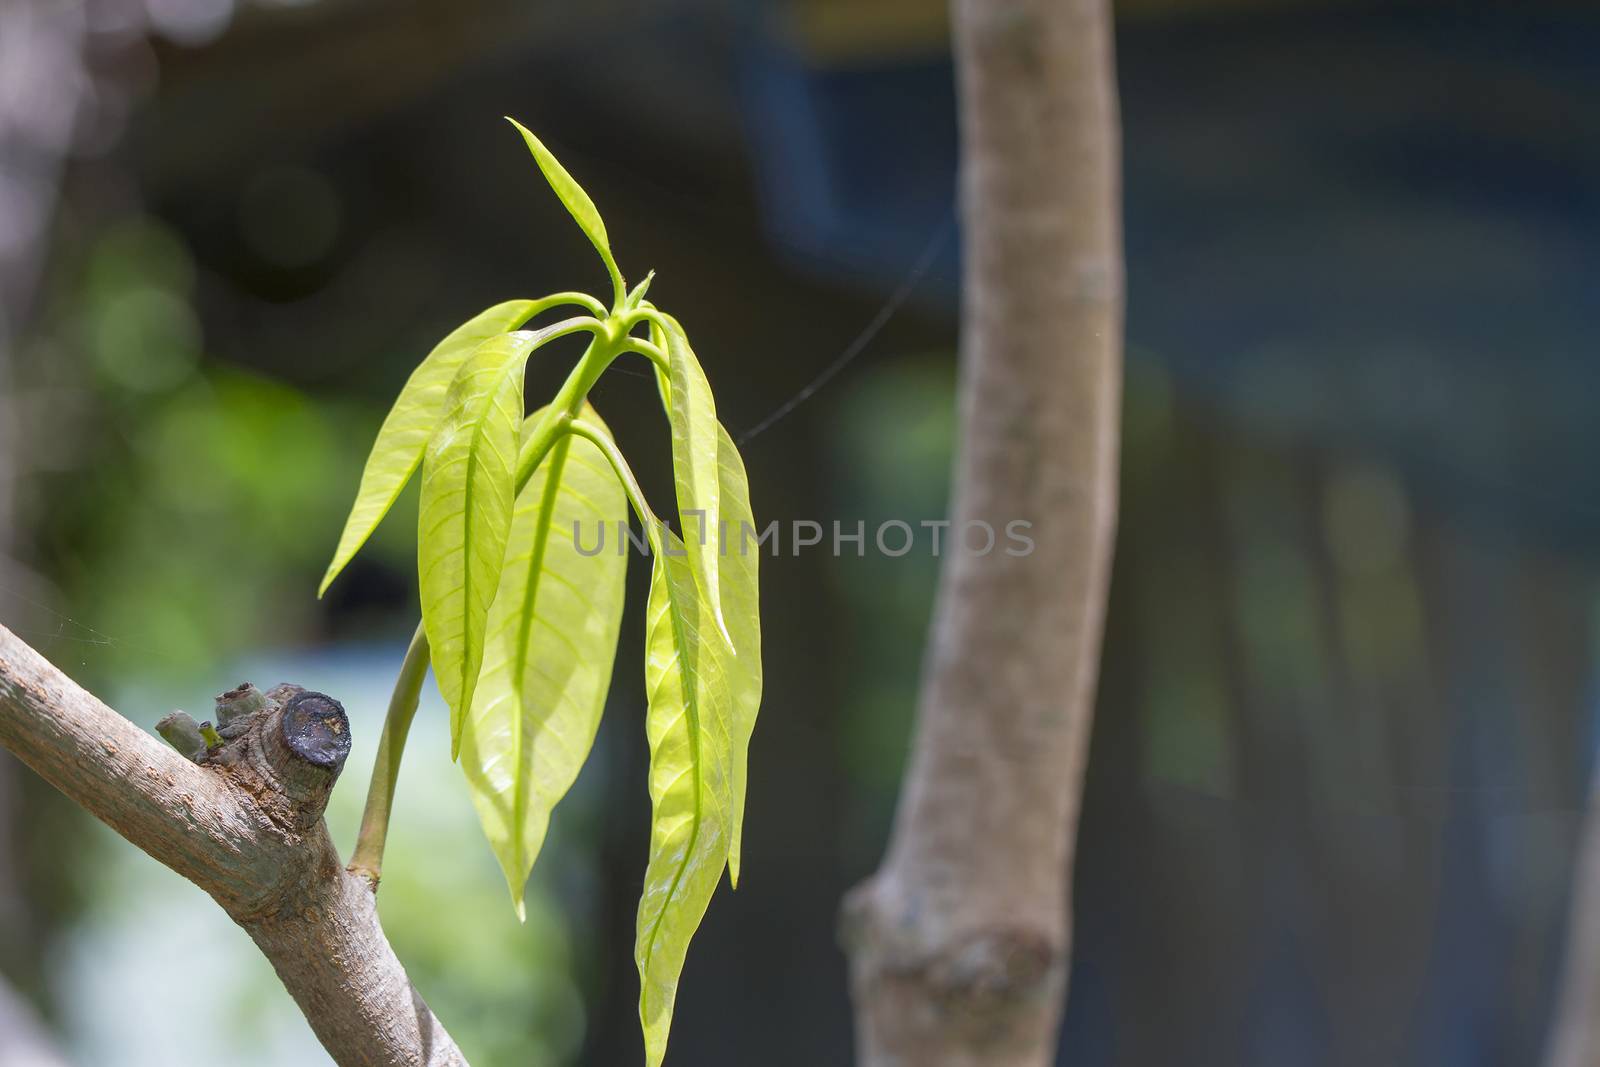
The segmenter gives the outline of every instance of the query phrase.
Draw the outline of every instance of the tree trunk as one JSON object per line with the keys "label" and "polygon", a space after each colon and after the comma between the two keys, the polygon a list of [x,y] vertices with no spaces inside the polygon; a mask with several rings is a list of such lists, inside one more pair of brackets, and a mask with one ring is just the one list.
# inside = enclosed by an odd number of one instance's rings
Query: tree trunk
{"label": "tree trunk", "polygon": [[[960,430],[949,546],[943,568],[909,768],[884,865],[846,901],[843,931],[851,962],[862,1067],[1039,1067],[1053,1060],[1068,967],[1070,873],[1115,530],[1122,310],[1118,124],[1109,0],[954,0],[953,17],[962,125],[962,208],[965,248]],[[1028,553],[1007,545],[1007,525],[1021,520],[1035,547]],[[998,546],[985,553],[980,522],[999,533]]]}
{"label": "tree trunk", "polygon": [[349,722],[337,700],[284,684],[263,695],[246,686],[217,698],[220,739],[185,758],[115,713],[63,675],[6,628],[0,626],[0,744],[119,834],[203,889],[254,939],[339,1067],[465,1067],[464,1057],[414,989],[381,931],[371,882],[345,870],[327,833],[322,813],[350,746]]}
{"label": "tree trunk", "polygon": [[1593,787],[1578,846],[1577,860],[1573,875],[1564,964],[1548,1038],[1545,1060],[1547,1067],[1593,1067],[1600,1062],[1600,785]]}
{"label": "tree trunk", "polygon": [[69,1067],[68,1063],[32,1010],[5,982],[0,981],[0,1067]]}

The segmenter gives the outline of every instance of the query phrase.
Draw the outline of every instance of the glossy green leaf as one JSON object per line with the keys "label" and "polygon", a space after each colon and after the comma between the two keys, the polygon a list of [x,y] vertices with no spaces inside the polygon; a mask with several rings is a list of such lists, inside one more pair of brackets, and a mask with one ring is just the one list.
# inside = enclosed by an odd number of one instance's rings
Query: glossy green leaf
{"label": "glossy green leaf", "polygon": [[750,504],[746,472],[738,450],[726,430],[719,425],[718,474],[722,524],[720,578],[721,603],[729,634],[738,655],[723,657],[724,674],[730,698],[732,820],[728,863],[731,885],[738,886],[747,776],[748,751],[762,696],[762,675],[758,577],[760,548],[755,539],[757,531]]}
{"label": "glossy green leaf", "polygon": [[419,571],[422,614],[436,680],[451,711],[452,756],[457,754],[462,726],[482,660],[486,617],[498,583],[512,516],[525,361],[540,339],[537,333],[519,332],[492,338],[480,345],[462,366],[447,392],[445,416],[428,444],[423,463],[419,517]]}
{"label": "glossy green leaf", "polygon": [[718,534],[720,529],[718,424],[713,393],[682,329],[670,321],[666,336],[669,365],[668,407],[677,504],[691,568],[712,611],[715,626],[737,652],[726,625],[720,596]]}
{"label": "glossy green leaf", "polygon": [[722,668],[729,652],[718,636],[709,631],[708,607],[688,563],[682,540],[662,529],[660,550],[654,554],[646,637],[647,733],[651,753],[649,779],[652,808],[650,855],[639,909],[635,955],[641,981],[640,1012],[649,1067],[659,1067],[665,1052],[678,983],[690,941],[705,912],[728,858],[731,824],[733,739],[729,720],[732,703]]}
{"label": "glossy green leaf", "polygon": [[322,595],[379,524],[420,463],[429,439],[444,415],[446,392],[458,370],[472,352],[488,339],[515,329],[534,313],[535,301],[514,300],[491,307],[451,332],[428,355],[409,378],[380,429],[362,475],[357,494],[331,562],[321,582],[318,595]]}
{"label": "glossy green leaf", "polygon": [[506,118],[519,131],[548,183],[600,255],[612,277],[620,280],[620,275],[611,251],[608,237],[602,218],[590,197],[555,157],[531,131],[515,120]]}
{"label": "glossy green leaf", "polygon": [[[627,558],[613,539],[629,515],[625,493],[600,450],[587,439],[569,435],[560,439],[517,496],[498,590],[488,613],[482,665],[462,735],[461,762],[480,821],[505,874],[519,917],[523,916],[523,888],[544,840],[552,809],[570,789],[592,747],[609,686],[623,606]],[[524,422],[524,438],[537,420],[537,414]],[[604,428],[591,408],[584,419]]]}

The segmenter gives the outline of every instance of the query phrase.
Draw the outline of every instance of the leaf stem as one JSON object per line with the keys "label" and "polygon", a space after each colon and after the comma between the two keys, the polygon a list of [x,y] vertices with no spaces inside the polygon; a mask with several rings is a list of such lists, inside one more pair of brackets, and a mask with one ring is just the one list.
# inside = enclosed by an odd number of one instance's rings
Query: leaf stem
{"label": "leaf stem", "polygon": [[612,316],[604,320],[589,346],[552,401],[545,415],[522,451],[516,472],[515,491],[520,492],[556,441],[581,410],[590,390],[610,363],[623,351],[628,340],[620,317]]}
{"label": "leaf stem", "polygon": [[660,523],[650,508],[636,479],[623,456],[609,436],[592,424],[582,419],[574,418],[565,426],[569,433],[586,439],[595,445],[603,454],[621,483],[633,508],[651,541],[655,542],[655,532]]}
{"label": "leaf stem", "polygon": [[556,307],[572,305],[579,306],[590,312],[597,320],[604,320],[607,316],[607,310],[601,302],[587,293],[572,291],[551,294],[534,302],[528,318],[531,319],[539,314]]}
{"label": "leaf stem", "polygon": [[619,311],[627,306],[628,292],[625,281],[613,257],[608,249],[601,252],[609,273],[613,287],[613,311]]}
{"label": "leaf stem", "polygon": [[645,356],[660,369],[665,372],[670,372],[670,360],[668,356],[658,345],[640,338],[630,336],[625,339],[623,350],[629,352]]}
{"label": "leaf stem", "polygon": [[675,320],[656,309],[653,305],[646,301],[625,316],[622,320],[623,331],[630,331],[641,322],[648,322],[654,324],[664,331],[671,331],[679,329]]}
{"label": "leaf stem", "polygon": [[367,878],[375,888],[379,881],[388,826],[402,756],[410,727],[419,704],[420,692],[429,664],[429,647],[424,628],[419,624],[405,655],[393,692],[384,723],[356,845],[348,869]]}

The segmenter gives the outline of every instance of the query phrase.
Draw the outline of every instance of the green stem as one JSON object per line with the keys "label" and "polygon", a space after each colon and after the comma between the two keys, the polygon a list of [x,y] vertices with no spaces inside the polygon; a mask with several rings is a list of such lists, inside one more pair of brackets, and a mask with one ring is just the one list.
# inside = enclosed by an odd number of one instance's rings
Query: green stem
{"label": "green stem", "polygon": [[596,319],[604,320],[607,316],[607,310],[601,302],[588,294],[580,292],[562,292],[549,295],[534,302],[529,315],[529,319],[555,307],[573,305],[580,306],[591,313]]}
{"label": "green stem", "polygon": [[659,522],[650,508],[630,468],[610,437],[597,427],[581,419],[573,419],[567,425],[568,432],[588,440],[602,452],[620,481],[639,520],[654,544],[654,534]]}
{"label": "green stem", "polygon": [[[682,332],[675,319],[659,311],[646,300],[639,306],[622,319],[622,327],[629,350],[647,355],[655,365],[657,372],[657,383],[663,406],[670,411],[670,390],[671,364],[670,357],[663,348],[669,345],[669,336],[674,333],[680,336]],[[642,322],[648,324],[651,337],[649,341],[631,337],[631,331]]]}
{"label": "green stem", "polygon": [[655,325],[665,332],[678,329],[675,320],[661,312],[646,301],[643,305],[628,313],[622,320],[621,324],[624,331],[630,331],[641,322],[648,322]]}
{"label": "green stem", "polygon": [[625,281],[612,255],[607,251],[602,254],[613,285],[613,310],[619,312],[627,306],[628,291]]}
{"label": "green stem", "polygon": [[625,340],[624,351],[646,356],[658,368],[664,372],[670,373],[670,360],[667,354],[657,345],[644,339],[629,336]]}
{"label": "green stem", "polygon": [[410,727],[419,704],[420,692],[429,664],[429,646],[423,627],[419,624],[405,655],[385,719],[356,845],[348,870],[366,876],[375,888],[379,880],[386,837],[402,756]]}
{"label": "green stem", "polygon": [[588,348],[562,386],[521,453],[516,474],[515,489],[519,493],[562,433],[581,410],[589,392],[602,373],[623,350],[629,339],[616,316],[607,319],[596,333]]}

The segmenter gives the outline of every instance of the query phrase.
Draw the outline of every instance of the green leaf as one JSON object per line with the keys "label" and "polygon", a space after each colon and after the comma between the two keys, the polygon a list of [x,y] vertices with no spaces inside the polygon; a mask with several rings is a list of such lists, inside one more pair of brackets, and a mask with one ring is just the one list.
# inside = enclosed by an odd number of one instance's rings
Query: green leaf
{"label": "green leaf", "polygon": [[[517,496],[499,586],[487,617],[483,662],[462,735],[462,765],[482,827],[505,873],[519,918],[523,916],[523,888],[543,842],[552,810],[570,788],[592,748],[609,686],[623,606],[627,557],[611,540],[628,516],[626,495],[601,451],[587,439],[564,434]],[[537,413],[524,422],[525,437],[539,419]],[[583,417],[604,428],[591,408]]]}
{"label": "green leaf", "polygon": [[720,594],[718,548],[721,514],[719,503],[719,426],[710,385],[682,330],[675,321],[670,320],[666,336],[669,361],[668,408],[677,503],[691,569],[711,609],[715,625],[733,650],[737,651],[724,619]]}
{"label": "green leaf", "polygon": [[647,732],[651,753],[649,788],[653,806],[650,854],[638,916],[635,956],[641,980],[640,1013],[649,1067],[658,1067],[664,1056],[678,983],[689,943],[702,918],[726,864],[730,840],[733,742],[729,721],[731,702],[721,662],[729,654],[720,639],[702,632],[708,610],[686,558],[683,542],[663,528],[654,556],[651,591],[647,614],[646,679],[648,697]]}
{"label": "green leaf", "polygon": [[417,468],[430,437],[443,416],[446,392],[461,365],[485,340],[516,328],[534,314],[536,301],[515,300],[493,306],[451,332],[428,355],[410,377],[380,429],[363,472],[356,498],[339,540],[338,547],[318,589],[320,597],[380,523]]}
{"label": "green leaf", "polygon": [[621,289],[621,277],[609,246],[609,240],[602,218],[590,197],[535,135],[520,123],[508,116],[507,120],[520,132],[536,162],[548,183],[600,255],[619,290]]}
{"label": "green leaf", "polygon": [[645,297],[654,278],[655,272],[652,268],[646,275],[628,294],[624,305],[625,309],[632,310],[641,306],[645,301]]}
{"label": "green leaf", "polygon": [[459,751],[461,729],[482,661],[485,620],[498,583],[512,516],[525,360],[539,343],[540,334],[521,332],[500,335],[481,344],[463,364],[448,391],[445,416],[429,442],[424,456],[419,513],[419,572],[422,613],[435,677],[451,712],[452,757]]}
{"label": "green leaf", "polygon": [[719,498],[725,535],[721,540],[720,588],[723,613],[737,656],[723,657],[724,674],[730,696],[732,822],[728,863],[731,885],[738,888],[749,747],[762,697],[762,674],[758,576],[760,547],[754,539],[757,532],[749,500],[747,476],[740,454],[726,429],[718,425]]}

